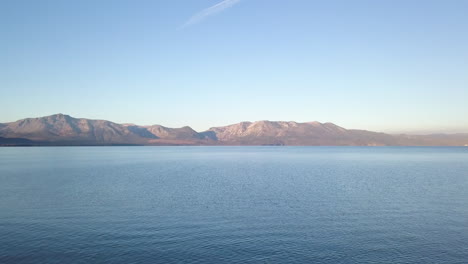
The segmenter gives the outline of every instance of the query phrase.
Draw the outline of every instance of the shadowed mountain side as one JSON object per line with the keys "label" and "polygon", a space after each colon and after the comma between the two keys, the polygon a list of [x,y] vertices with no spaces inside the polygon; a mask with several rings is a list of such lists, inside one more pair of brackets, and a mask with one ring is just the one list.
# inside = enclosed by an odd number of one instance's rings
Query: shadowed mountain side
{"label": "shadowed mountain side", "polygon": [[22,138],[8,138],[0,137],[0,146],[29,146],[34,145],[34,142],[30,140]]}
{"label": "shadowed mountain side", "polygon": [[173,140],[199,140],[204,138],[204,136],[191,128],[187,126],[180,128],[170,128],[159,125],[154,125],[152,126],[148,126],[144,127],[147,131],[158,138],[162,139]]}
{"label": "shadowed mountain side", "polygon": [[143,138],[150,139],[158,139],[158,137],[150,132],[144,127],[142,127],[134,125],[129,125],[131,126],[126,126],[129,131]]}
{"label": "shadowed mountain side", "polygon": [[145,126],[140,126],[132,124],[119,124],[103,120],[94,120],[79,118],[74,118],[67,115],[58,114],[39,118],[29,118],[9,123],[0,124],[0,145],[273,145],[322,146],[326,145],[335,146],[461,146],[468,145],[468,134],[407,135],[393,135],[363,130],[347,129],[331,123],[325,123],[313,122],[303,123],[279,121],[268,121],[246,122],[220,127],[214,127],[200,133],[187,126],[180,128],[170,128],[159,125]]}

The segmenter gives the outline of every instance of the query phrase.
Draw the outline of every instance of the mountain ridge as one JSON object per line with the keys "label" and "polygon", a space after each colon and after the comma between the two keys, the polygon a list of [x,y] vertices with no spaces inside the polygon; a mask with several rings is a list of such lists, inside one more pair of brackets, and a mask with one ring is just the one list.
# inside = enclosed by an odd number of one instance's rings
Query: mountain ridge
{"label": "mountain ridge", "polygon": [[264,120],[252,122],[248,121],[224,126],[212,127],[205,131],[198,132],[188,126],[177,128],[171,128],[160,125],[141,126],[128,123],[120,124],[105,120],[80,118],[76,118],[63,114],[57,114],[43,117],[21,119],[14,122],[0,123],[0,145],[141,145],[281,145],[304,146],[458,146],[464,146],[468,144],[468,133],[423,135],[412,135],[400,134],[396,135],[357,129],[346,129],[330,122],[322,123],[315,121],[301,123],[293,121],[274,121]]}

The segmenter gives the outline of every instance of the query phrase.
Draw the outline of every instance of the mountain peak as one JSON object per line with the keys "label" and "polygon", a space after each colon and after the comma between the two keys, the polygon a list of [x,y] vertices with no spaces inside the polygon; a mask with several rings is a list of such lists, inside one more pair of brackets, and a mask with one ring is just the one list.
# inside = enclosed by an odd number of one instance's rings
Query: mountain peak
{"label": "mountain peak", "polygon": [[61,113],[56,113],[58,114],[53,114],[48,116],[40,117],[41,118],[73,118],[69,115]]}
{"label": "mountain peak", "polygon": [[323,124],[317,121],[310,121],[312,122],[307,122],[307,124],[309,124],[317,126],[319,126]]}

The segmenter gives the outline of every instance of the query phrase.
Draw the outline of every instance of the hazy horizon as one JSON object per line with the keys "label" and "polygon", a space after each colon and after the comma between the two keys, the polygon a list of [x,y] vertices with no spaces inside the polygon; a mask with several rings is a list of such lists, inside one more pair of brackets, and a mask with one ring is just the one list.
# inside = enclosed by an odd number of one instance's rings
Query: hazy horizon
{"label": "hazy horizon", "polygon": [[0,123],[12,122],[20,119],[62,113],[78,117],[144,125],[160,124],[169,127],[189,126],[198,131],[245,121],[265,120],[307,122],[311,121],[330,122],[346,128],[396,133],[468,133],[468,103],[468,66],[467,1],[330,1],[316,2],[304,0],[289,2],[259,0],[141,1],[137,3],[128,1],[90,1],[68,2],[52,1],[5,1],[2,6],[0,28],[5,41],[0,42],[0,85],[3,96]]}

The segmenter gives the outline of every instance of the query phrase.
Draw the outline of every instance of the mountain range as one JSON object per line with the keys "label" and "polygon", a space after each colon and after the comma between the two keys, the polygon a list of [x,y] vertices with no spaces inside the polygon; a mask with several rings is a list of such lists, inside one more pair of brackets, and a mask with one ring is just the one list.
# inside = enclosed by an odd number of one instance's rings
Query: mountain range
{"label": "mountain range", "polygon": [[62,114],[57,114],[49,116],[36,118],[28,118],[8,123],[0,123],[0,145],[6,146],[75,145],[282,145],[305,146],[458,146],[468,146],[468,133],[462,134],[407,135],[403,134],[395,135],[369,131],[343,128],[332,123],[308,122],[304,123],[280,121],[268,121],[246,122],[219,127],[214,127],[202,132],[198,132],[187,126],[179,128],[170,128],[159,125],[145,126],[130,124],[120,124],[104,120],[94,120],[82,118],[76,118]]}

